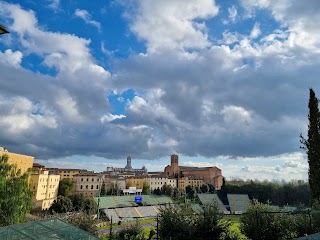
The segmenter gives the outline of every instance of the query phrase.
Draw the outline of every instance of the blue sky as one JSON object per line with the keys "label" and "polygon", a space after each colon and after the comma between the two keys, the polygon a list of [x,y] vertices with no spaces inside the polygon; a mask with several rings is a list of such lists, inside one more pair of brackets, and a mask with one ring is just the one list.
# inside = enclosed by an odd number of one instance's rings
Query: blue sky
{"label": "blue sky", "polygon": [[131,154],[135,168],[144,165],[151,171],[162,170],[168,164],[172,153],[179,153],[181,164],[193,166],[219,166],[227,178],[260,179],[276,180],[307,179],[308,166],[305,154],[300,148],[299,135],[307,130],[307,108],[309,87],[313,87],[317,94],[319,90],[320,31],[318,27],[320,2],[312,0],[306,5],[299,1],[283,0],[279,1],[263,0],[201,0],[197,1],[175,0],[152,1],[148,0],[130,1],[118,0],[110,1],[28,0],[24,1],[0,1],[0,23],[6,26],[11,33],[0,36],[0,126],[2,130],[0,143],[11,151],[35,156],[36,161],[52,167],[76,167],[102,171],[108,166],[125,166],[127,156]]}

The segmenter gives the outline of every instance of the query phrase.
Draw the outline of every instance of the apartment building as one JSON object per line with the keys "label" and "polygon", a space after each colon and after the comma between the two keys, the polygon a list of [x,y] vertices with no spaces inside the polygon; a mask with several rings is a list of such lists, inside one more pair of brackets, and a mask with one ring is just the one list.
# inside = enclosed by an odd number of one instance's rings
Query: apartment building
{"label": "apartment building", "polygon": [[9,152],[6,148],[2,147],[0,147],[0,156],[5,155],[9,156],[8,157],[8,164],[16,165],[18,170],[19,169],[20,169],[22,174],[26,172],[30,169],[32,169],[33,164],[34,160],[34,158],[35,157],[26,155],[14,153]]}
{"label": "apartment building", "polygon": [[33,196],[32,199],[36,207],[38,207],[42,209],[43,210],[49,209],[53,202],[53,201],[57,199],[58,194],[58,190],[60,178],[60,175],[57,175],[49,174],[49,171],[39,169],[38,171],[34,172],[31,174],[30,183],[30,188],[33,192]]}
{"label": "apartment building", "polygon": [[164,177],[160,175],[157,176],[152,176],[148,178],[149,182],[148,183],[150,187],[151,192],[152,191],[159,188],[160,189],[161,189],[163,185],[167,184],[168,177]]}
{"label": "apartment building", "polygon": [[188,186],[195,187],[200,187],[204,184],[205,184],[204,180],[199,178],[185,177],[183,178],[178,179],[178,187],[179,191],[184,192],[186,187]]}
{"label": "apartment building", "polygon": [[103,181],[104,181],[105,185],[105,190],[108,191],[111,189],[115,189],[122,190],[126,188],[126,181],[124,177],[112,176],[114,177],[109,176],[111,177],[105,177]]}
{"label": "apartment building", "polygon": [[74,186],[75,193],[82,194],[88,196],[93,196],[95,197],[99,195],[99,191],[100,191],[104,176],[100,174],[91,172],[85,172],[73,176]]}
{"label": "apartment building", "polygon": [[150,181],[148,177],[131,177],[126,179],[126,188],[129,189],[131,187],[136,187],[138,189],[142,189],[144,184],[149,184],[147,185],[151,184],[148,182]]}
{"label": "apartment building", "polygon": [[61,180],[67,178],[71,179],[72,181],[74,180],[74,176],[79,174],[87,172],[92,173],[93,173],[93,171],[89,171],[85,169],[72,169],[54,168],[46,168],[49,172],[51,174],[56,174],[60,175],[60,178]]}

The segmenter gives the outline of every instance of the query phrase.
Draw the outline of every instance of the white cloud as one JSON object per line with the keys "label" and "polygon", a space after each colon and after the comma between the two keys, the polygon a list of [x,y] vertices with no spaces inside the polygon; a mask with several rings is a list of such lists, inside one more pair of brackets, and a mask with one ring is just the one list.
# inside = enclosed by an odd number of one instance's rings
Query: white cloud
{"label": "white cloud", "polygon": [[49,5],[48,6],[54,10],[58,10],[60,6],[60,0],[47,0],[49,1]]}
{"label": "white cloud", "polygon": [[103,115],[100,120],[101,120],[102,123],[107,122],[111,122],[117,119],[121,119],[126,117],[126,116],[121,114],[119,115],[114,115],[110,113],[106,113],[108,114]]}
{"label": "white cloud", "polygon": [[196,2],[180,0],[171,0],[155,1],[141,0],[139,2],[137,12],[131,13],[132,22],[131,29],[138,37],[147,41],[148,51],[153,52],[163,49],[177,49],[182,50],[190,48],[203,48],[211,46],[206,31],[205,23],[199,20],[211,18],[217,15],[219,9],[212,0],[201,0]]}
{"label": "white cloud", "polygon": [[233,4],[233,6],[228,8],[229,15],[229,19],[233,22],[235,22],[237,15],[237,9]]}
{"label": "white cloud", "polygon": [[0,50],[0,61],[2,64],[6,64],[13,67],[17,67],[16,68],[20,66],[23,56],[22,52],[18,51],[13,52],[11,49],[7,49],[3,54]]}
{"label": "white cloud", "polygon": [[250,34],[250,37],[253,38],[253,39],[258,37],[261,33],[260,27],[259,23],[255,23],[255,24]]}
{"label": "white cloud", "polygon": [[91,19],[91,15],[86,10],[76,9],[75,14],[78,17],[82,18],[86,23],[94,26],[99,30],[101,29],[101,25],[100,23],[96,21]]}

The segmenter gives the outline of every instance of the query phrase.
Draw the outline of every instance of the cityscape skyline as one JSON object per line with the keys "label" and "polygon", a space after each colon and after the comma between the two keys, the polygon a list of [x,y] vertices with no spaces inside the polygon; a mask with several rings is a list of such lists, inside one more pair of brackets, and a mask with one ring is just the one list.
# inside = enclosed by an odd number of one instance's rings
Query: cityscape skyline
{"label": "cityscape skyline", "polygon": [[11,33],[0,36],[0,126],[2,130],[0,145],[6,147],[11,151],[35,156],[35,161],[50,166],[82,168],[84,166],[100,172],[108,166],[121,167],[129,153],[133,159],[133,167],[145,166],[150,171],[158,171],[166,166],[172,153],[179,154],[182,166],[217,166],[223,170],[223,175],[230,178],[281,180],[307,179],[308,167],[305,152],[300,149],[299,134],[307,135],[309,86],[320,93],[319,75],[320,51],[320,32],[317,26],[320,4],[317,0],[306,4],[295,1],[242,0],[158,1],[126,1],[120,0],[88,2],[61,1],[57,0],[35,1],[0,1],[0,23]]}

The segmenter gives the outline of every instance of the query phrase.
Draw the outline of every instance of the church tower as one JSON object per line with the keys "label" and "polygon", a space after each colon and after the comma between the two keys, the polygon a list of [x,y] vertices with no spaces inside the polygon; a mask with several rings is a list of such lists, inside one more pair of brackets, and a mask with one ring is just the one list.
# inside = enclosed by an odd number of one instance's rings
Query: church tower
{"label": "church tower", "polygon": [[171,154],[171,172],[172,176],[178,176],[179,174],[179,165],[178,161],[179,157],[177,154],[173,154],[172,156]]}
{"label": "church tower", "polygon": [[131,156],[129,155],[127,158],[127,165],[125,167],[126,170],[132,170],[131,160]]}

